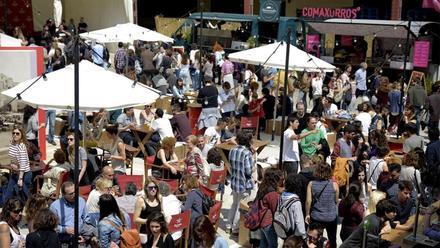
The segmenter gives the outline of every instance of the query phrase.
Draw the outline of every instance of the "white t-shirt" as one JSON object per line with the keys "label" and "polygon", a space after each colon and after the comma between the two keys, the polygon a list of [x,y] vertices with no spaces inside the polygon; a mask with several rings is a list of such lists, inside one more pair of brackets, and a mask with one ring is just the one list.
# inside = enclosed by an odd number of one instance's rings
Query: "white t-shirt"
{"label": "white t-shirt", "polygon": [[[367,180],[369,180],[368,183],[372,184],[372,188],[373,190],[377,189],[377,181],[380,174],[383,170],[383,169],[385,162],[383,159],[380,159],[374,156],[374,157],[371,158],[369,164],[367,168]],[[377,164],[377,168],[376,166]]]}
{"label": "white t-shirt", "polygon": [[312,79],[312,90],[313,96],[321,96],[322,94],[323,79],[319,77],[316,77]]}
{"label": "white t-shirt", "polygon": [[218,102],[221,107],[222,114],[223,113],[225,113],[235,111],[235,107],[236,107],[235,103],[234,94],[231,90],[227,93],[224,91],[223,91],[219,94],[218,98]]}
{"label": "white t-shirt", "polygon": [[324,115],[327,116],[331,116],[335,114],[338,110],[338,107],[334,104],[333,103],[329,106],[331,107],[327,109],[326,107],[324,110]]}
{"label": "white t-shirt", "polygon": [[221,137],[221,133],[216,131],[215,126],[213,127],[208,127],[205,131],[204,136],[207,137],[208,137],[208,142],[206,142],[204,150],[206,149],[208,151],[216,145],[218,141]]}
{"label": "white t-shirt", "polygon": [[368,136],[370,124],[371,124],[371,119],[372,119],[370,114],[365,112],[361,112],[354,118],[357,120],[361,121],[362,125],[362,131],[363,135]]}
{"label": "white t-shirt", "polygon": [[91,191],[88,197],[86,205],[89,213],[99,213],[100,211],[99,205],[98,204],[101,193],[96,189],[95,189]]}
{"label": "white t-shirt", "polygon": [[294,134],[295,134],[293,130],[289,127],[284,133],[284,142],[283,157],[283,161],[299,161],[299,151],[298,140],[291,140],[290,137]]}
{"label": "white t-shirt", "polygon": [[174,137],[174,133],[173,132],[172,127],[169,120],[164,118],[157,118],[159,119],[155,119],[152,123],[152,128],[153,130],[158,132],[161,138],[162,139],[166,137]]}

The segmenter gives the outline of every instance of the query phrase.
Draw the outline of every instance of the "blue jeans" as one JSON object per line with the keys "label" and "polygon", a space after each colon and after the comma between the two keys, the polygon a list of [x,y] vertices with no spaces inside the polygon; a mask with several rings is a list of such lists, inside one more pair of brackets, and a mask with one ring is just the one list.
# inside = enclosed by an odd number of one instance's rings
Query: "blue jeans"
{"label": "blue jeans", "polygon": [[[10,198],[14,197],[15,192],[18,192],[19,189],[17,184],[19,176],[19,175],[15,173],[11,173],[8,183],[8,184],[6,192],[3,197],[3,202],[5,202]],[[32,181],[32,173],[33,172],[29,171],[24,173],[23,178],[23,185],[22,190],[27,199],[30,195],[30,188]]]}
{"label": "blue jeans", "polygon": [[194,90],[199,90],[201,88],[200,79],[200,75],[199,70],[196,70],[192,73],[191,74],[192,86]]}
{"label": "blue jeans", "polygon": [[47,138],[46,136],[47,141],[52,142],[54,141],[54,132],[56,115],[56,111],[54,110],[46,110],[46,120],[47,124],[48,132]]}
{"label": "blue jeans", "polygon": [[260,228],[260,246],[258,247],[263,248],[276,248],[278,247],[277,242],[277,235],[272,224],[268,226],[263,228]]}

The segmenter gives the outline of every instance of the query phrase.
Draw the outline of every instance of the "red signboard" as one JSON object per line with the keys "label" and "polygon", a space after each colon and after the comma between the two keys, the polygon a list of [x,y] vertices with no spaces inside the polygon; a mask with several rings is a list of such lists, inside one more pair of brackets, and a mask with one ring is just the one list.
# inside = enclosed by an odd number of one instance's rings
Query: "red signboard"
{"label": "red signboard", "polygon": [[302,17],[304,17],[312,19],[326,19],[331,18],[352,19],[356,19],[361,8],[360,7],[354,8],[324,8],[308,7],[304,7],[302,10]]}
{"label": "red signboard", "polygon": [[351,47],[352,45],[353,40],[352,36],[350,36],[342,35],[341,38],[341,46],[347,47]]}
{"label": "red signboard", "polygon": [[414,43],[414,47],[413,66],[416,67],[423,68],[427,68],[428,66],[430,43],[429,41],[415,41]]}

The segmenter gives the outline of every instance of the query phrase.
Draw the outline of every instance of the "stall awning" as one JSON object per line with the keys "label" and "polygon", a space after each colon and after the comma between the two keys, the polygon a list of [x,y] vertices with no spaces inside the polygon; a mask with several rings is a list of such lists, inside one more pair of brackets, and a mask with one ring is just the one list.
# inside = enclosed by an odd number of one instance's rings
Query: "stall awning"
{"label": "stall awning", "polygon": [[[351,19],[329,19],[322,22],[314,22],[312,21],[308,22],[311,28],[320,33],[331,33],[339,35],[360,36],[372,36],[388,38],[406,38],[408,22],[406,21],[382,20]],[[420,28],[431,22],[419,22],[415,21],[411,23],[411,38],[418,37]]]}

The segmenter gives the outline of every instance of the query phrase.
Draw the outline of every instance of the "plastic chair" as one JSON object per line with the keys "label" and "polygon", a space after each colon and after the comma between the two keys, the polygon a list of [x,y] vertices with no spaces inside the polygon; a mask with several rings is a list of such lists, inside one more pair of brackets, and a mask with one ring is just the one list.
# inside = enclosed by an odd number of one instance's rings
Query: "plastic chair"
{"label": "plastic chair", "polygon": [[[188,247],[189,233],[190,222],[191,216],[191,210],[188,210],[176,215],[173,215],[168,225],[168,229],[169,233],[173,233],[179,231],[183,231],[184,233],[185,241],[185,248]],[[181,247],[182,243],[180,238],[179,242]]]}
{"label": "plastic chair", "polygon": [[117,181],[120,188],[121,193],[124,194],[126,187],[129,182],[131,182],[135,184],[138,190],[138,191],[143,189],[143,179],[142,175],[118,175],[117,177]]}

